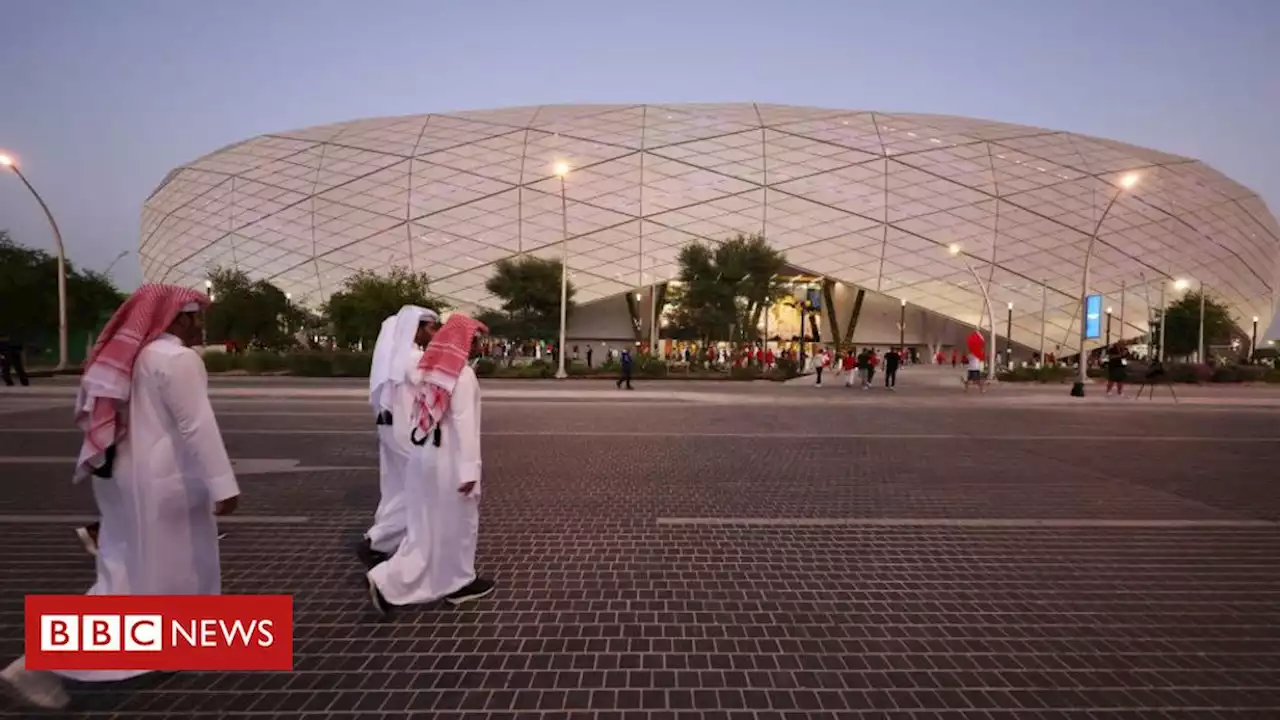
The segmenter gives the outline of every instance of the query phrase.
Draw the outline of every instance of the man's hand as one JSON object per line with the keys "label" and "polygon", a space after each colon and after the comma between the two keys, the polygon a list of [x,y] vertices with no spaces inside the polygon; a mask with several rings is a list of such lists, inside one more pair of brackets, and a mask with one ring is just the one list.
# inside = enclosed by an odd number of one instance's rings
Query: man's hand
{"label": "man's hand", "polygon": [[219,501],[215,504],[214,513],[215,516],[225,516],[234,513],[238,506],[238,496],[232,496],[232,497]]}
{"label": "man's hand", "polygon": [[466,496],[470,496],[473,492],[476,486],[476,481],[470,481],[465,483],[464,483],[459,487],[458,492]]}

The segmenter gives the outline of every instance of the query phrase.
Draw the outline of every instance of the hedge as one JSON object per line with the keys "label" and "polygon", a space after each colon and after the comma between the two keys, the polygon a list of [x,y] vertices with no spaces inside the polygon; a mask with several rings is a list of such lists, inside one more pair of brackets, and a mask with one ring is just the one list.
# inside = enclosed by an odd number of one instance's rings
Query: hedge
{"label": "hedge", "polygon": [[[1214,367],[1202,364],[1178,364],[1165,364],[1164,382],[1195,384],[1259,382],[1280,383],[1280,370],[1260,365],[1229,365]],[[1053,366],[1042,368],[1022,367],[998,373],[998,379],[1003,382],[1025,382],[1058,383],[1073,382],[1078,376],[1078,369],[1062,366]],[[1144,362],[1132,361],[1126,366],[1126,383],[1139,383],[1144,381],[1149,366]],[[1100,379],[1106,377],[1106,370],[1101,368],[1090,368],[1087,373],[1090,378]]]}
{"label": "hedge", "polygon": [[319,350],[282,353],[263,351],[253,351],[241,354],[231,354],[220,352],[207,352],[202,355],[209,373],[218,373],[240,371],[251,375],[280,374],[308,377],[368,377],[371,367],[372,353],[349,351],[329,351]]}
{"label": "hedge", "polygon": [[[202,356],[209,373],[241,372],[251,375],[278,374],[305,377],[368,377],[371,366],[371,353],[348,351],[320,351],[281,352],[253,351],[241,354],[230,354],[222,352],[207,352]],[[755,367],[733,368],[728,371],[705,368],[701,366],[670,365],[660,360],[643,356],[637,359],[633,370],[635,378],[656,379],[743,380],[784,380],[795,376],[794,368],[780,364],[773,372],[765,373]],[[478,377],[536,379],[553,378],[557,369],[555,364],[542,359],[523,364],[507,366],[489,358],[480,358],[475,367]],[[615,378],[621,372],[617,362],[612,360],[590,369],[581,361],[571,361],[565,370],[572,378]]]}

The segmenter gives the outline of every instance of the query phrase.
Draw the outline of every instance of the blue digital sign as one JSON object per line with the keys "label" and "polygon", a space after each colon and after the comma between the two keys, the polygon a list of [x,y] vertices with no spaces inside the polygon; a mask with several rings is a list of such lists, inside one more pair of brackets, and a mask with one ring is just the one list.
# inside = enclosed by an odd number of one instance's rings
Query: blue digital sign
{"label": "blue digital sign", "polygon": [[1084,310],[1085,314],[1085,338],[1093,340],[1100,339],[1102,332],[1102,295],[1090,295],[1086,297]]}
{"label": "blue digital sign", "polygon": [[811,305],[812,309],[816,311],[821,309],[821,301],[822,295],[820,290],[810,288],[807,292],[807,300]]}

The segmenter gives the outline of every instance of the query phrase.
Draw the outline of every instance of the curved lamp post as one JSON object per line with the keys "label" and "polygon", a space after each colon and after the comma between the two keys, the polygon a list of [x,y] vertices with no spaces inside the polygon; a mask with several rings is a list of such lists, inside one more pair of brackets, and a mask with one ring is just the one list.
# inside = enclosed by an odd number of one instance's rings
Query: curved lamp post
{"label": "curved lamp post", "polygon": [[128,249],[120,252],[107,266],[102,275],[109,277],[112,270],[119,261],[131,253]]}
{"label": "curved lamp post", "polygon": [[987,361],[988,378],[992,380],[996,378],[995,360],[996,346],[994,308],[986,285],[962,252],[961,245],[952,243],[948,248],[950,254],[961,259],[966,268],[972,275],[977,283],[985,302],[989,323],[990,331],[988,347],[988,353],[989,357]]}
{"label": "curved lamp post", "polygon": [[570,171],[570,166],[562,161],[555,164],[553,170],[555,175],[559,177],[560,183],[560,192],[562,203],[562,265],[560,299],[559,337],[557,352],[557,370],[554,376],[558,379],[564,379],[568,377],[565,361],[566,328],[567,320],[567,262],[568,258],[567,203],[565,184],[565,178]]}
{"label": "curved lamp post", "polygon": [[1257,332],[1259,317],[1255,315],[1252,318],[1252,329],[1248,361],[1252,364],[1255,360],[1256,354]]}
{"label": "curved lamp post", "polygon": [[1121,194],[1132,187],[1138,180],[1138,176],[1131,173],[1120,178],[1120,186],[1112,196],[1103,213],[1096,224],[1087,247],[1082,273],[1081,291],[1079,296],[1080,320],[1078,375],[1070,394],[1076,397],[1084,397],[1087,380],[1087,356],[1086,351],[1088,324],[1086,305],[1088,292],[1090,265],[1093,249],[1104,221]]}
{"label": "curved lamp post", "polygon": [[15,159],[8,155],[0,154],[0,166],[6,167],[13,171],[40,205],[53,231],[57,254],[57,278],[59,325],[59,358],[57,369],[62,370],[68,366],[68,339],[66,272],[66,259],[62,236],[50,209],[21,171]]}

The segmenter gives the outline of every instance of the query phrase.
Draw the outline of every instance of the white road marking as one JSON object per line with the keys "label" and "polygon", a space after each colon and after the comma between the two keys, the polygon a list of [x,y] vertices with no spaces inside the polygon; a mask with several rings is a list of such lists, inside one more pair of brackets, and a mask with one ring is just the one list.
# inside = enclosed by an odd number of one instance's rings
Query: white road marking
{"label": "white road marking", "polygon": [[975,528],[1278,528],[1280,524],[1271,521],[1246,519],[1236,520],[1210,519],[1196,520],[1067,519],[935,518],[775,518],[661,517],[656,520],[658,525],[673,526],[740,526],[763,527],[909,527],[913,526]]}
{"label": "white road marking", "polygon": [[[96,522],[101,518],[95,515],[85,515],[31,514],[17,515],[0,514],[0,524],[49,524],[80,525]],[[253,525],[253,524],[278,525],[303,524],[309,522],[310,518],[306,516],[278,515],[230,515],[217,517],[218,524]]]}
{"label": "white road marking", "polygon": [[[244,459],[232,459],[233,468],[238,476],[264,474],[359,470],[377,470],[378,466],[359,465],[355,466],[302,466],[299,459],[277,458],[246,458]],[[70,456],[0,456],[0,464],[73,464],[78,458]]]}

